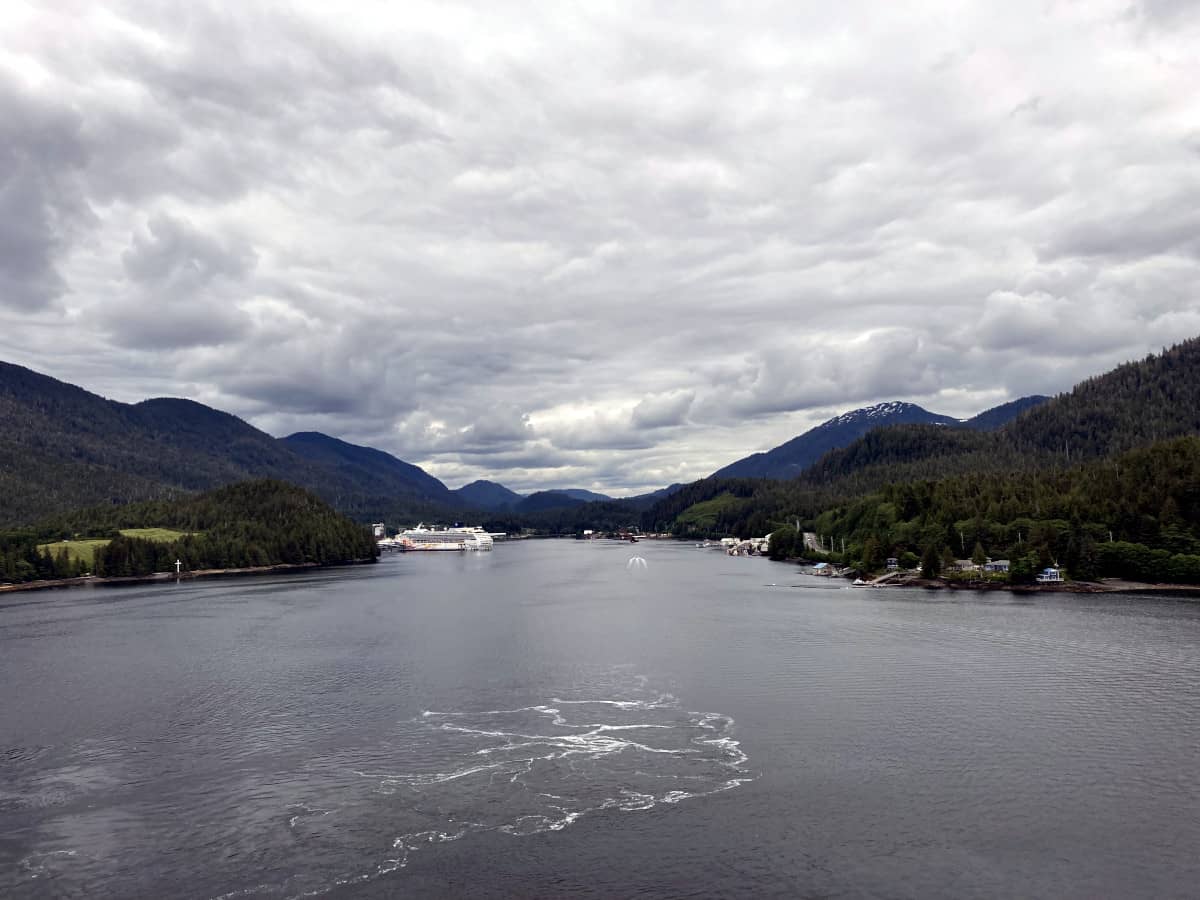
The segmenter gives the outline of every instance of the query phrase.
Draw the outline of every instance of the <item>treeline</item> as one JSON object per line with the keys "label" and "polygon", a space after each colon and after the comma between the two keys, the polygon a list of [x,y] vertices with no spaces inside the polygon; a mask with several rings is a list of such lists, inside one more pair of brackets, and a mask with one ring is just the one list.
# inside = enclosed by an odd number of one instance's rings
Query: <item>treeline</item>
{"label": "treeline", "polygon": [[[510,533],[529,532],[557,536],[576,535],[588,529],[599,531],[617,531],[640,527],[641,514],[638,505],[630,501],[614,500],[581,503],[533,512],[493,512],[481,514],[483,527],[490,531],[502,531]],[[457,518],[462,518],[465,514],[459,511]]]}
{"label": "treeline", "polygon": [[[643,527],[688,537],[733,534],[745,537],[762,535],[799,520],[803,530],[823,531],[816,520],[823,513],[886,490],[929,491],[929,484],[984,478],[999,484],[1023,485],[1021,498],[1011,495],[1001,518],[1009,522],[1019,516],[1041,520],[1042,488],[1076,469],[1080,463],[1101,460],[1119,452],[1177,437],[1200,433],[1200,338],[1190,340],[1082,383],[1072,391],[1026,411],[993,433],[931,425],[900,425],[876,429],[843,448],[829,452],[799,476],[789,481],[707,479],[688,485],[643,513]],[[745,502],[725,505],[715,522],[683,515],[690,506],[710,501],[724,494],[744,498]],[[954,548],[959,554],[971,553],[971,544]],[[992,541],[1003,546],[1005,536]]]}
{"label": "treeline", "polygon": [[0,583],[23,583],[40,580],[51,580],[78,577],[88,572],[91,568],[84,560],[72,559],[64,547],[57,553],[52,553],[49,548],[39,549],[39,543],[33,533],[28,531],[0,532]]}
{"label": "treeline", "polygon": [[[40,568],[30,555],[30,546],[37,554],[37,544],[67,538],[109,538],[109,543],[96,551],[91,571],[95,575],[113,577],[141,575],[175,570],[175,561],[180,559],[183,571],[285,564],[333,564],[377,558],[379,550],[369,529],[346,518],[307,491],[284,482],[263,480],[238,483],[194,496],[115,507],[100,507],[67,514],[33,529],[0,535],[0,551],[5,561],[4,581],[25,581],[48,577],[44,561]],[[186,533],[181,539],[162,542],[120,535],[120,528],[162,527]]]}
{"label": "treeline", "polygon": [[[1078,579],[1113,576],[1155,581],[1200,582],[1200,437],[1187,437],[1159,443],[1112,458],[1062,469],[1004,474],[985,473],[890,485],[868,495],[826,509],[805,524],[811,530],[846,542],[845,560],[869,571],[879,568],[887,556],[916,555],[934,574],[960,558],[1006,558],[1012,561],[1014,580],[1023,580],[1047,565],[1060,564]],[[778,558],[799,554],[795,529],[783,529],[773,541],[772,551]]]}

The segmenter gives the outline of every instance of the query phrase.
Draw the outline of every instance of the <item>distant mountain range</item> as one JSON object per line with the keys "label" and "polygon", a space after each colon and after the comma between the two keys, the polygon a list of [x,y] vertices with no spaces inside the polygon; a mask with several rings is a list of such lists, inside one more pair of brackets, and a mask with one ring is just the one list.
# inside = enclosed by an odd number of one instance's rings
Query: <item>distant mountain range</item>
{"label": "distant mountain range", "polygon": [[487,511],[500,512],[533,512],[573,506],[589,502],[611,502],[611,497],[584,489],[558,489],[525,495],[515,492],[500,484],[485,480],[478,480],[453,491],[464,506]]}
{"label": "distant mountain range", "polygon": [[765,478],[783,480],[795,477],[811,466],[827,452],[847,446],[876,428],[905,424],[922,424],[990,431],[1002,426],[1026,410],[1046,401],[1046,396],[1028,396],[988,410],[970,419],[962,420],[930,412],[915,404],[897,401],[887,402],[841,414],[768,451],[756,453],[730,464],[714,473],[713,478]]}
{"label": "distant mountain range", "polygon": [[513,509],[524,497],[500,484],[485,480],[477,480],[461,487],[456,492],[464,505],[478,509],[493,511]]}
{"label": "distant mountain range", "polygon": [[415,493],[429,499],[456,506],[462,499],[461,494],[450,490],[440,481],[418,467],[377,449],[351,444],[318,432],[298,432],[282,439],[281,443],[293,452],[314,464],[338,473],[343,478],[357,485],[366,486],[379,495],[402,495]]}
{"label": "distant mountain range", "polygon": [[131,405],[109,400],[78,387],[19,366],[0,362],[0,526],[22,525],[83,506],[117,504],[172,496],[181,491],[202,490],[252,478],[272,477],[310,489],[344,513],[360,519],[455,518],[465,511],[540,509],[571,506],[609,498],[580,488],[526,497],[495,483],[479,481],[454,491],[417,466],[377,449],[360,446],[317,432],[299,432],[278,440],[235,416],[190,400],[160,397]]}
{"label": "distant mountain range", "polygon": [[[1171,457],[1171,440],[1200,434],[1200,338],[1193,338],[1161,352],[1080,382],[1073,390],[1050,399],[1029,398],[987,412],[955,427],[928,423],[890,424],[872,428],[843,446],[829,450],[790,479],[709,477],[685,486],[643,512],[642,527],[691,535],[697,509],[715,519],[709,531],[760,535],[782,520],[816,517],[878,490],[903,488],[923,497],[930,492],[930,483],[960,477],[994,478],[995,494],[977,507],[976,514],[988,518],[1041,515],[1037,501],[1028,506],[999,501],[1019,479],[1033,473],[1055,473],[1152,446],[1157,453],[1135,457],[1144,461]],[[1185,511],[1166,509],[1161,518],[1168,524],[1179,515],[1192,516],[1200,506],[1200,493],[1193,487],[1171,501]],[[1087,515],[1087,509],[1067,509],[1064,519]],[[905,505],[890,512],[906,520],[912,510]],[[1145,483],[1153,483],[1153,472],[1143,472]],[[1120,463],[1114,463],[1113,471],[1124,471]]]}

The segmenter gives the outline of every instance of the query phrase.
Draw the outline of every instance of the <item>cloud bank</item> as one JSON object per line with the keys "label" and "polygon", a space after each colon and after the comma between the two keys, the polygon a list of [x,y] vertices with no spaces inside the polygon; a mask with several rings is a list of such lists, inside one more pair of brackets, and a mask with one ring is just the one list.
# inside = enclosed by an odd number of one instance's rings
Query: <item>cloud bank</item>
{"label": "cloud bank", "polygon": [[12,4],[0,12],[0,356],[121,399],[183,394],[241,415],[275,434],[314,429],[391,451],[455,485],[484,476],[518,489],[576,486],[623,494],[701,476],[855,405],[900,398],[962,416],[1025,393],[1063,391],[1078,379],[1200,331],[1200,18],[1189,3],[841,4],[562,5],[360,3],[335,11],[326,4]]}

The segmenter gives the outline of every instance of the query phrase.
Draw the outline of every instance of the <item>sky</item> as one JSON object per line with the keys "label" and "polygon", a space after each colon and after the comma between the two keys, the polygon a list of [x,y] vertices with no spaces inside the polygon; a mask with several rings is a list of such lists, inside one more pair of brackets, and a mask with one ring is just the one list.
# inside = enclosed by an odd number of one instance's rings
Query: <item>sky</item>
{"label": "sky", "polygon": [[1200,5],[1183,0],[1053,2],[505,3],[7,2],[0,4],[0,357],[122,401],[182,395],[236,414],[276,436],[311,429],[389,451],[455,486],[484,477],[521,491],[578,486],[622,496],[697,478],[852,408],[898,398],[962,418],[1021,395],[1067,391],[1077,381],[1200,332]]}

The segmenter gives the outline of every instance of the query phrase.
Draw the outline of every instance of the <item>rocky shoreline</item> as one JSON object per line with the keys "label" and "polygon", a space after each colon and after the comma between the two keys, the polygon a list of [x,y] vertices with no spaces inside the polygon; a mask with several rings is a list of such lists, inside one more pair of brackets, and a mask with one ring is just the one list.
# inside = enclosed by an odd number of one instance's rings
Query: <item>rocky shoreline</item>
{"label": "rocky shoreline", "polygon": [[1200,594],[1200,585],[1133,582],[1120,579],[1105,579],[1093,582],[1085,581],[1069,581],[1052,584],[1017,584],[989,581],[953,581],[913,577],[900,581],[875,585],[867,584],[859,587],[876,589],[917,588],[932,590],[967,591],[999,591],[1022,594],[1043,593],[1070,593],[1093,594],[1116,593],[1175,593]]}
{"label": "rocky shoreline", "polygon": [[216,569],[205,569],[179,572],[162,572],[141,576],[109,577],[85,576],[76,578],[45,580],[12,584],[0,584],[0,593],[87,586],[115,586],[188,580],[199,578],[222,576],[257,575],[364,564],[375,560],[362,559],[343,563],[324,565],[318,563],[280,564],[268,566]]}

